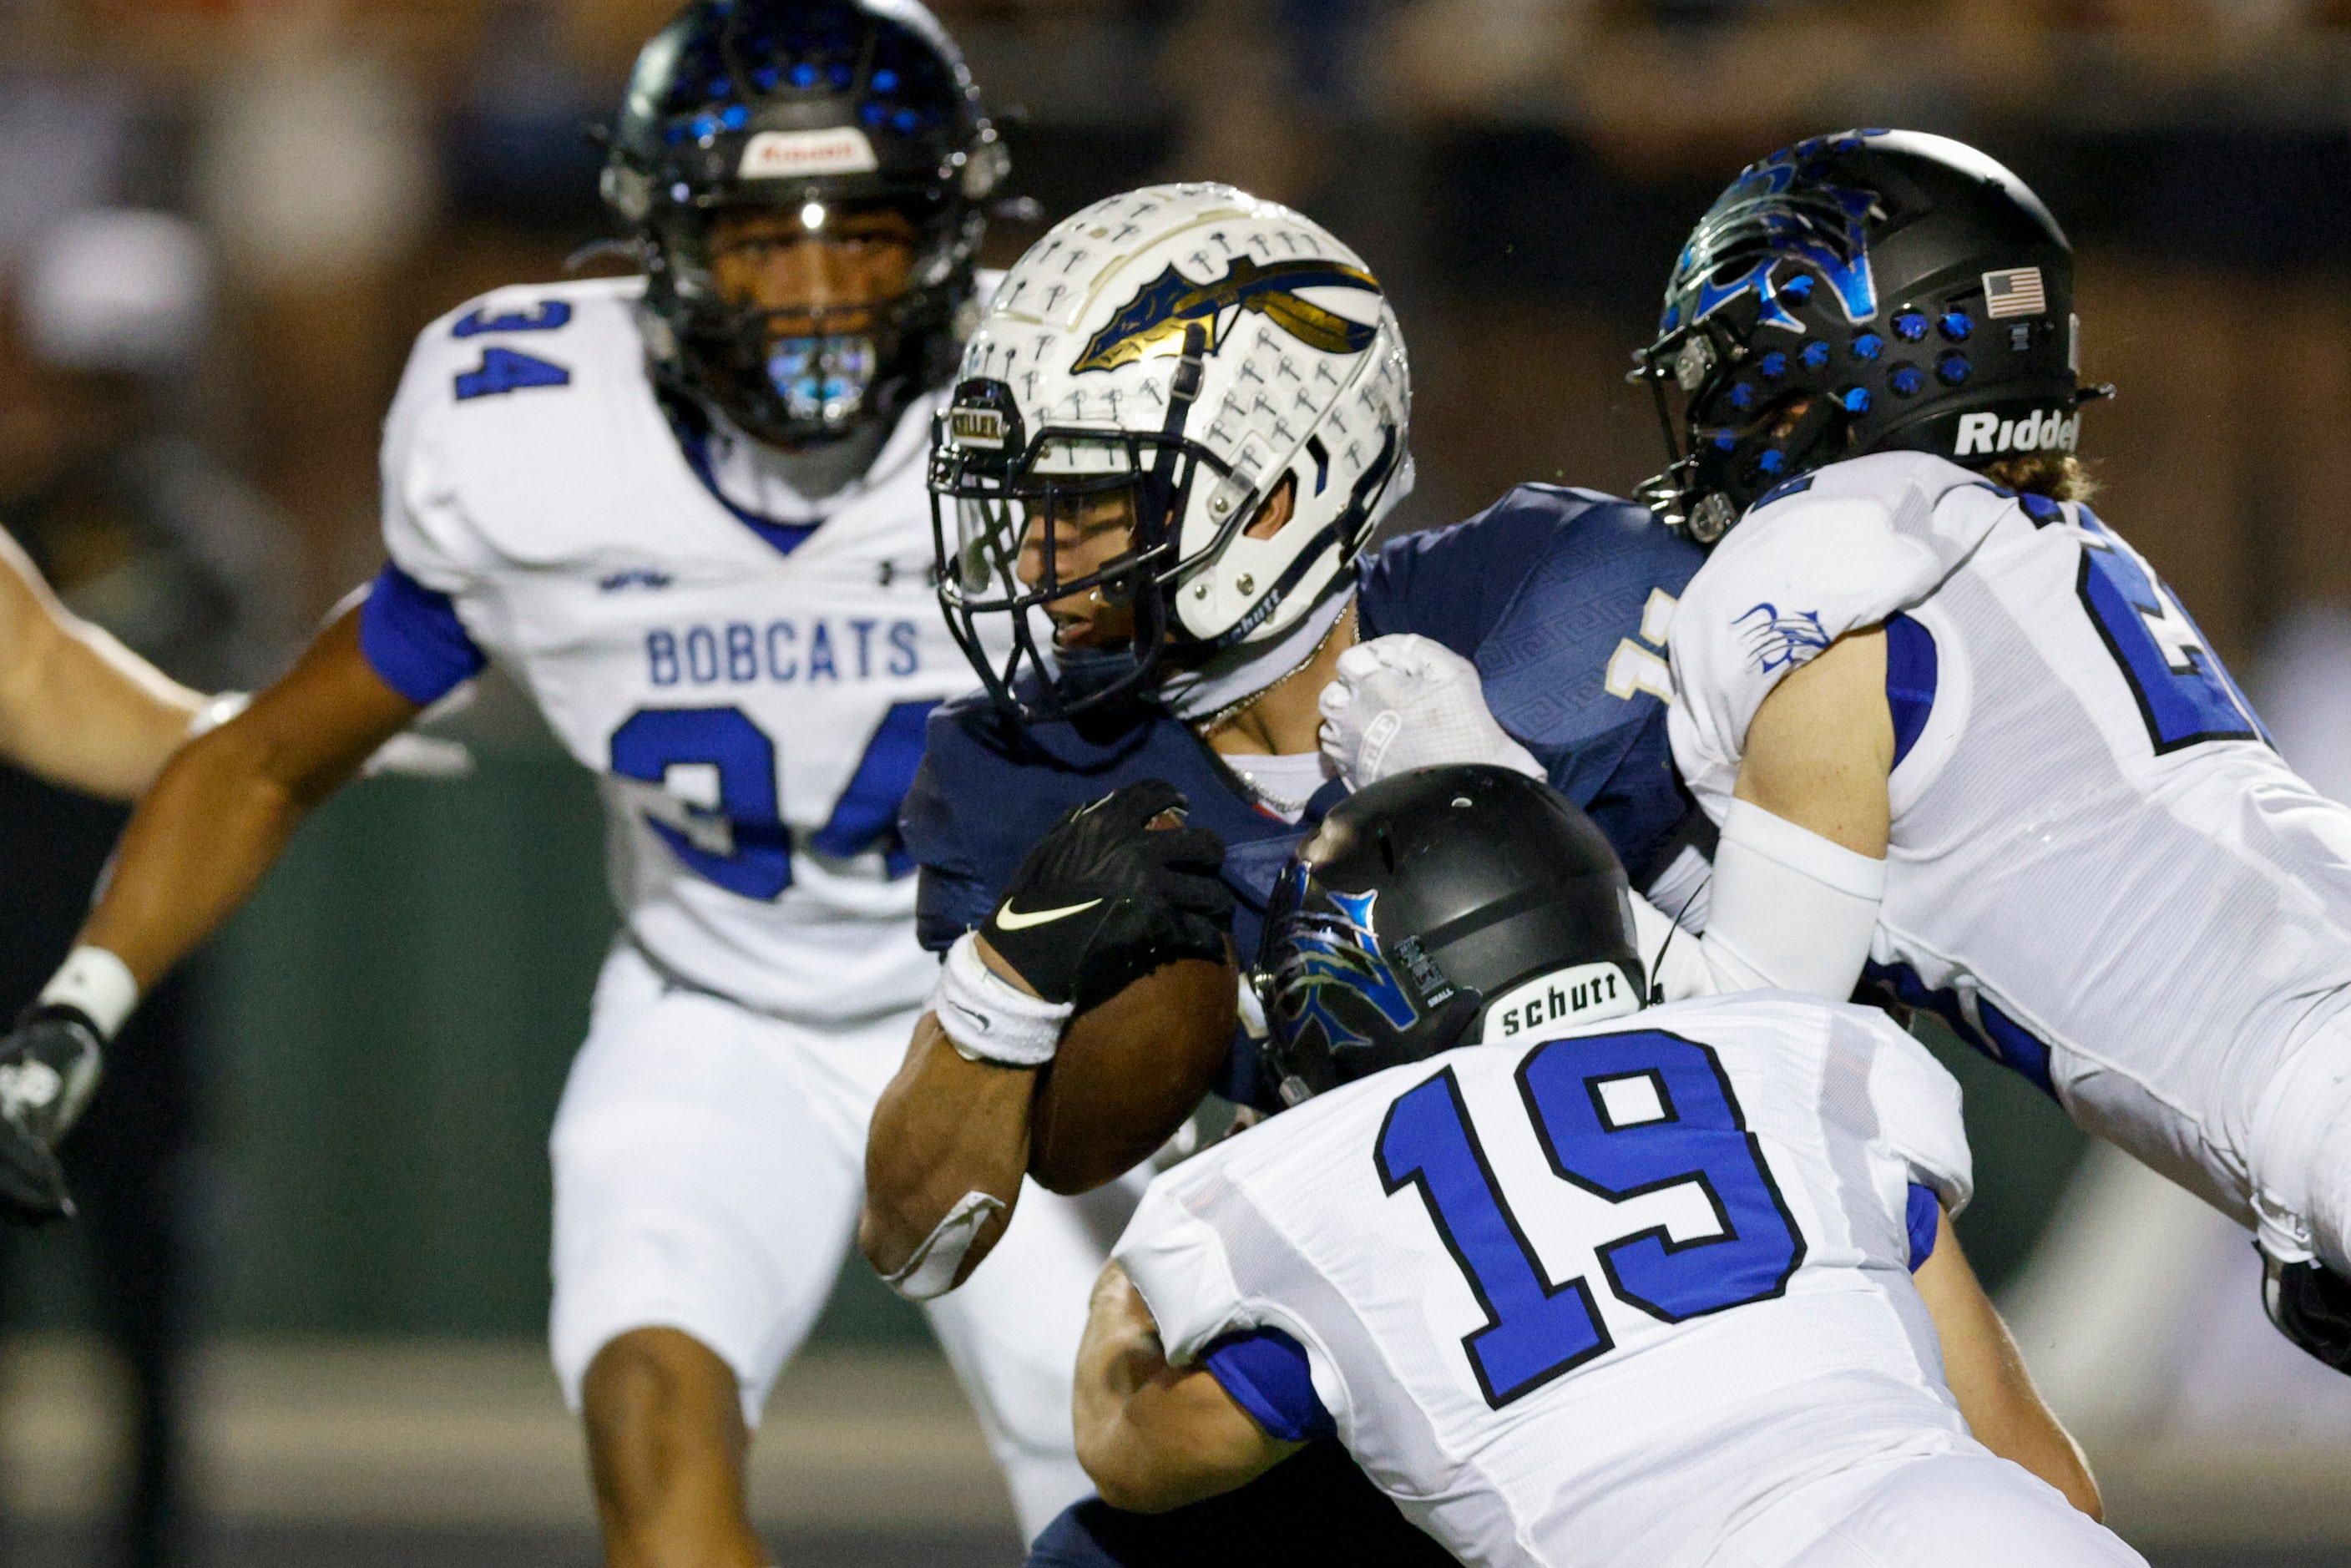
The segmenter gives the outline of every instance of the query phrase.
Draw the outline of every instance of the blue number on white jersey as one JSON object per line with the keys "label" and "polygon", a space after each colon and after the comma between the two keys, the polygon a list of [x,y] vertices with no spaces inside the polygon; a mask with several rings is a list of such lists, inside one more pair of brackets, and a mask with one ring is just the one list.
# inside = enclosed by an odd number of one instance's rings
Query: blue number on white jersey
{"label": "blue number on white jersey", "polygon": [[[460,402],[530,388],[566,386],[572,381],[569,369],[541,358],[500,347],[486,347],[481,363],[474,370],[458,372],[454,378],[455,398]],[[561,300],[541,301],[534,309],[486,317],[481,308],[469,313],[454,325],[451,335],[461,340],[486,332],[529,332],[556,330],[571,320],[571,305]]]}
{"label": "blue number on white jersey", "polygon": [[1677,1244],[1662,1226],[1605,1245],[1597,1250],[1610,1286],[1618,1297],[1668,1323],[1779,1295],[1805,1253],[1804,1243],[1736,1103],[1729,1081],[1712,1050],[1657,1030],[1555,1042],[1531,1054],[1519,1071],[1520,1088],[1552,1166],[1562,1177],[1604,1197],[1617,1201],[1691,1181],[1706,1193],[1722,1228],[1719,1236]]}
{"label": "blue number on white jersey", "polygon": [[2086,507],[2077,507],[2084,550],[2078,587],[2081,601],[2130,685],[2158,755],[2210,739],[2268,739],[2252,710],[2186,610],[2134,549],[2105,528]]}
{"label": "blue number on white jersey", "polygon": [[1416,1184],[1434,1222],[1489,1322],[1461,1341],[1488,1404],[1498,1409],[1614,1347],[1587,1284],[1580,1276],[1552,1286],[1502,1195],[1467,1112],[1454,1072],[1448,1068],[1401,1096],[1391,1108],[1375,1144],[1375,1161],[1388,1194]]}
{"label": "blue number on white jersey", "polygon": [[[791,840],[780,812],[778,759],[774,742],[738,707],[640,708],[613,733],[609,747],[613,772],[656,787],[686,803],[670,821],[648,814],[648,823],[681,862],[715,884],[749,899],[773,900],[792,883]],[[911,873],[914,862],[897,834],[897,813],[920,759],[924,728],[935,700],[895,703],[887,710],[825,824],[808,838],[810,851],[843,860],[879,848],[893,880]]]}
{"label": "blue number on white jersey", "polygon": [[[1614,1202],[1688,1183],[1705,1192],[1720,1222],[1720,1235],[1681,1243],[1656,1227],[1606,1243],[1596,1250],[1614,1294],[1667,1323],[1779,1296],[1806,1253],[1806,1245],[1741,1113],[1727,1076],[1712,1049],[1657,1030],[1554,1040],[1531,1053],[1518,1071],[1521,1096],[1552,1167],[1562,1178]],[[1462,1341],[1487,1402],[1498,1409],[1614,1347],[1584,1279],[1550,1284],[1492,1173],[1449,1068],[1408,1092],[1393,1104],[1375,1145],[1375,1160],[1388,1193],[1414,1184],[1489,1322]]]}
{"label": "blue number on white jersey", "polygon": [[513,311],[488,317],[483,308],[477,308],[459,319],[452,328],[452,337],[463,339],[486,332],[522,332],[552,330],[567,325],[571,320],[572,306],[564,300],[542,300],[528,311]]}

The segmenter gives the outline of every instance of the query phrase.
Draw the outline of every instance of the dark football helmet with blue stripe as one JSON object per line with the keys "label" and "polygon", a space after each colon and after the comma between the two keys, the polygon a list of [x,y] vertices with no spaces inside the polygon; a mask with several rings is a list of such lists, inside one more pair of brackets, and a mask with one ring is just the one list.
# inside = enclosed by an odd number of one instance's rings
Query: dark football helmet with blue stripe
{"label": "dark football helmet with blue stripe", "polygon": [[[695,0],[645,46],[637,62],[601,179],[604,200],[632,227],[649,277],[645,303],[652,361],[663,382],[710,402],[756,437],[786,447],[808,446],[893,422],[909,399],[951,375],[988,197],[1008,172],[1008,161],[954,40],[916,0]],[[723,299],[711,272],[714,216],[744,206],[793,213],[811,234],[872,206],[886,206],[911,219],[917,240],[904,290],[878,305],[776,311]]]}
{"label": "dark football helmet with blue stripe", "polygon": [[[1667,284],[1658,337],[1635,357],[1656,394],[1672,463],[1641,494],[1667,521],[1711,544],[1761,497],[1798,475],[1841,458],[1887,449],[1928,450],[1977,468],[2036,451],[2073,452],[2078,437],[2078,404],[2110,390],[2080,385],[2071,246],[2045,206],[2015,174],[1979,151],[1946,138],[1908,131],[1854,131],[1802,141],[1745,168],[1695,227]],[[1683,394],[1679,419],[1671,406],[1670,387]]]}
{"label": "dark football helmet with blue stripe", "polygon": [[1637,1009],[1645,998],[1645,969],[1635,941],[1626,875],[1607,838],[1590,818],[1547,784],[1498,766],[1450,766],[1413,769],[1365,788],[1334,805],[1281,873],[1268,909],[1255,985],[1269,1030],[1264,1063],[1283,1101],[1291,1104],[1358,1078],[1462,1045]]}

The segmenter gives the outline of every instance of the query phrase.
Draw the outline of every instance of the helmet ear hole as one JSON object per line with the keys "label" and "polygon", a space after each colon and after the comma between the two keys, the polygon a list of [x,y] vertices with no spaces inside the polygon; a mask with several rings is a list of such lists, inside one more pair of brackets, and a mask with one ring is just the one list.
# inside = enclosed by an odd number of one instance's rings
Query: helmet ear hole
{"label": "helmet ear hole", "polygon": [[1294,472],[1286,472],[1260,506],[1243,533],[1251,539],[1262,540],[1273,538],[1295,515],[1298,481]]}

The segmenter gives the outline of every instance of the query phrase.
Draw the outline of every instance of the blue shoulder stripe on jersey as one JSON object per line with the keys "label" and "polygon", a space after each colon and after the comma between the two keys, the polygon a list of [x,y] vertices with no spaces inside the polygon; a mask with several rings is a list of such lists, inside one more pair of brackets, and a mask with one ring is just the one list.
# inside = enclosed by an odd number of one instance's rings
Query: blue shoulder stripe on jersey
{"label": "blue shoulder stripe on jersey", "polygon": [[1906,1210],[1906,1223],[1908,1243],[1908,1269],[1915,1274],[1932,1256],[1937,1242],[1940,1210],[1939,1199],[1932,1187],[1913,1181],[1908,1187]]}
{"label": "blue shoulder stripe on jersey", "polygon": [[1872,960],[1864,965],[1864,983],[1886,988],[1905,1006],[1935,1013],[1964,1043],[1990,1060],[2017,1072],[2053,1100],[2057,1099],[2050,1071],[2048,1045],[2015,1022],[1988,999],[1978,996],[1976,1010],[1982,1026],[1970,1019],[1955,988],[1948,986],[1930,990],[1908,962],[1884,964]]}
{"label": "blue shoulder stripe on jersey", "polygon": [[1893,724],[1895,741],[1894,766],[1898,768],[1922,733],[1931,713],[1937,689],[1938,653],[1932,633],[1909,616],[1898,614],[1886,622],[1886,693]]}
{"label": "blue shoulder stripe on jersey", "polygon": [[1226,1336],[1208,1346],[1202,1360],[1219,1385],[1270,1436],[1285,1441],[1298,1442],[1335,1436],[1335,1423],[1313,1388],[1308,1354],[1296,1340],[1280,1329],[1262,1327]]}
{"label": "blue shoulder stripe on jersey", "polygon": [[421,706],[430,704],[482,670],[488,661],[455,613],[449,595],[424,587],[389,561],[378,574],[360,610],[360,643],[364,658],[385,683],[409,700]]}
{"label": "blue shoulder stripe on jersey", "polygon": [[2020,1074],[2053,1098],[2056,1098],[2050,1070],[2050,1046],[2012,1019],[1989,999],[1979,997],[1978,1009],[1985,1032],[1997,1047],[1997,1060]]}

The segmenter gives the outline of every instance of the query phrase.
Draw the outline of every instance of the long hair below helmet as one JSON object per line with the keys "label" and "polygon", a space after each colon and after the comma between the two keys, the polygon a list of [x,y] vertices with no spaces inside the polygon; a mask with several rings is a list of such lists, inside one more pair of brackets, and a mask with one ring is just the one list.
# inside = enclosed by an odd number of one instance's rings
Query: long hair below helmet
{"label": "long hair below helmet", "polygon": [[1334,807],[1281,873],[1270,909],[1255,976],[1270,1031],[1264,1056],[1281,1096],[1290,1103],[1363,1076],[1471,1041],[1541,1038],[1539,1030],[1627,1013],[1641,1005],[1646,977],[1634,938],[1627,879],[1605,837],[1586,815],[1546,785],[1503,768],[1458,765],[1410,770],[1363,789]]}

